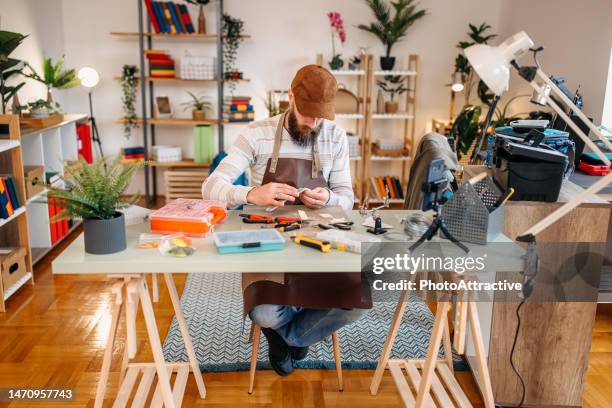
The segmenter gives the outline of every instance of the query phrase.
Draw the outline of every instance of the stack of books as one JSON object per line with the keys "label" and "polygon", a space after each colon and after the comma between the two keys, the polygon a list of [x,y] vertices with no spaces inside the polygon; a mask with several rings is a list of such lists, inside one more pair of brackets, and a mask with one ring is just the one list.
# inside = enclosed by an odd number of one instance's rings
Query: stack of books
{"label": "stack of books", "polygon": [[386,189],[390,190],[389,191],[389,197],[392,199],[404,199],[404,195],[402,187],[399,178],[395,176],[380,176],[376,177],[371,177],[370,180],[372,188],[370,190],[370,194],[371,198],[384,199],[386,196]]}
{"label": "stack of books", "polygon": [[186,6],[182,4],[177,4],[173,2],[163,2],[159,1],[145,0],[146,5],[150,21],[155,33],[186,34],[196,33],[194,27]]}
{"label": "stack of books", "polygon": [[144,147],[130,147],[122,148],[121,151],[122,161],[125,163],[136,163],[144,161],[145,159]]}
{"label": "stack of books", "polygon": [[234,96],[224,99],[224,119],[230,122],[248,122],[253,121],[255,117],[253,107],[251,103],[251,97],[245,96]]}
{"label": "stack of books", "polygon": [[4,219],[8,218],[13,215],[15,211],[21,206],[21,202],[16,188],[17,184],[13,176],[8,175],[0,177],[0,217]]}
{"label": "stack of books", "polygon": [[[72,224],[72,220],[65,219],[57,220],[58,215],[62,212],[64,207],[61,200],[57,198],[48,197],[47,201],[48,205],[48,212],[50,221],[49,226],[51,240],[51,244],[54,245],[68,233]],[[57,172],[45,172],[45,179],[48,184],[56,187],[65,188],[66,186]]]}
{"label": "stack of books", "polygon": [[175,62],[167,52],[162,50],[145,50],[145,54],[149,62],[150,77],[155,78],[175,78]]}

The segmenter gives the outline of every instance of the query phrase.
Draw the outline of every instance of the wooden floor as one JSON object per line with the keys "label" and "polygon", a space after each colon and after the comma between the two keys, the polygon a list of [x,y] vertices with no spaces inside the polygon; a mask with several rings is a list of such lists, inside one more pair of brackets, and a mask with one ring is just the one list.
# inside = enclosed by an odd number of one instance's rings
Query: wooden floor
{"label": "wooden floor", "polygon": [[[51,276],[49,263],[67,243],[63,243],[59,248],[51,252],[35,269],[35,285],[24,287],[8,301],[6,314],[0,314],[0,387],[16,387],[73,388],[76,396],[72,403],[56,404],[45,403],[44,407],[92,407],[94,394],[110,320],[110,288],[103,277]],[[389,374],[385,375],[377,397],[370,396],[368,390],[372,374],[371,370],[345,370],[345,392],[338,392],[334,370],[298,370],[289,377],[281,378],[266,369],[257,373],[255,391],[250,397],[247,392],[248,372],[208,373],[204,375],[208,393],[206,400],[200,400],[194,380],[190,377],[183,406],[204,406],[227,407],[247,406],[318,407],[400,407],[401,402]],[[612,407],[612,308],[606,306],[599,309],[593,341],[584,407]],[[160,302],[155,305],[160,333],[165,335],[172,316],[170,301],[162,283]],[[111,396],[116,392],[119,362],[123,349],[124,332],[119,329],[120,344],[114,351],[113,367],[104,407],[112,406]],[[457,373],[460,382],[475,406],[483,406],[469,372]],[[144,323],[139,319],[139,361],[152,360],[145,339]],[[180,293],[184,285],[185,275],[176,275],[177,286]],[[12,403],[10,407],[43,406],[30,403]]]}

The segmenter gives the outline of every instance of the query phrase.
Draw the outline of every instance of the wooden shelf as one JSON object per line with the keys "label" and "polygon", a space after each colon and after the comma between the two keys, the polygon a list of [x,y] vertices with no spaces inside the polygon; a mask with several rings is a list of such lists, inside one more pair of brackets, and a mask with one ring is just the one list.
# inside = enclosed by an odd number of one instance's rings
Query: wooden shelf
{"label": "wooden shelf", "polygon": [[378,70],[373,72],[373,75],[376,76],[416,76],[417,72],[413,70]]}
{"label": "wooden shelf", "polygon": [[32,272],[28,272],[24,275],[10,287],[4,289],[3,297],[3,301],[5,301],[20,288],[33,278]]}
{"label": "wooden shelf", "polygon": [[[163,38],[176,39],[216,39],[217,35],[214,33],[198,34],[200,33],[158,33],[146,32],[142,34],[147,37]],[[139,32],[112,32],[109,34],[117,36],[134,37],[139,37]],[[247,34],[241,36],[241,38],[251,38],[251,36]]]}
{"label": "wooden shelf", "polygon": [[88,119],[88,114],[63,114],[63,121],[52,125],[47,127],[39,128],[35,128],[21,127],[21,137],[39,134],[48,130],[56,128],[62,127],[73,122],[82,122]]}
{"label": "wooden shelf", "polygon": [[62,237],[53,245],[49,247],[32,247],[32,263],[35,264],[54,248],[58,245],[76,229],[82,224],[82,220],[75,220],[73,224],[70,228],[67,234]]}
{"label": "wooden shelf", "polygon": [[[154,118],[150,118],[146,121],[150,124],[161,126],[188,126],[211,125],[215,125],[218,123],[216,119],[209,119],[201,121],[197,121],[187,118],[170,118],[162,119]],[[125,123],[125,119],[121,118],[116,121],[116,123],[123,124]],[[138,118],[137,121],[138,124],[142,124],[142,118]]]}
{"label": "wooden shelf", "polygon": [[20,146],[20,141],[18,140],[0,140],[0,152],[4,152],[16,148]]}
{"label": "wooden shelf", "polygon": [[414,115],[406,113],[395,113],[391,114],[385,113],[375,113],[373,114],[372,115],[372,119],[381,120],[403,120],[414,119]]}
{"label": "wooden shelf", "polygon": [[365,74],[365,70],[332,70],[330,71],[333,75],[340,76],[364,76]]}
{"label": "wooden shelf", "polygon": [[[186,79],[175,77],[168,78],[152,77],[147,76],[144,80],[148,81],[162,83],[192,83],[207,84],[205,83],[215,84],[220,80],[216,79]],[[224,79],[224,82],[230,82],[243,83],[250,82],[250,79]],[[121,77],[114,77],[113,79],[117,80],[121,80]],[[138,79],[141,77],[135,77]]]}
{"label": "wooden shelf", "polygon": [[369,160],[376,161],[407,161],[411,160],[411,158],[407,156],[399,156],[395,157],[391,156],[376,156],[372,155]]}
{"label": "wooden shelf", "polygon": [[26,212],[26,207],[22,205],[21,207],[14,211],[13,215],[5,219],[0,219],[0,227],[1,227],[7,224],[22,214]]}
{"label": "wooden shelf", "polygon": [[335,115],[336,119],[363,119],[364,117],[364,115],[360,113],[338,113],[336,114]]}
{"label": "wooden shelf", "polygon": [[209,168],[211,163],[196,163],[191,159],[184,159],[178,162],[167,162],[149,161],[147,162],[149,166],[160,167],[178,167],[199,168]]}

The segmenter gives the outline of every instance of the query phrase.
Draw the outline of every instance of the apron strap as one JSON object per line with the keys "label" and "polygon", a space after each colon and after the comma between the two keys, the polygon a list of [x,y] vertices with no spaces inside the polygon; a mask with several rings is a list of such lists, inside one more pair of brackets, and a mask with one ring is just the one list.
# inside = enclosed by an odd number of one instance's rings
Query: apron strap
{"label": "apron strap", "polygon": [[[275,132],[273,151],[270,164],[269,173],[274,174],[276,170],[278,162],[283,129],[285,120],[287,114],[287,110],[280,119]],[[315,139],[312,144],[312,164],[311,177],[314,179],[318,177],[318,174],[321,168],[319,156],[318,151],[318,141]]]}
{"label": "apron strap", "polygon": [[318,152],[318,141],[316,138],[312,143],[312,172],[311,176],[313,180],[314,179],[318,177],[319,170],[321,169]]}
{"label": "apron strap", "polygon": [[269,172],[273,174],[275,173],[279,157],[280,147],[285,118],[287,113],[285,112],[281,117],[277,126],[275,133],[274,143]]}

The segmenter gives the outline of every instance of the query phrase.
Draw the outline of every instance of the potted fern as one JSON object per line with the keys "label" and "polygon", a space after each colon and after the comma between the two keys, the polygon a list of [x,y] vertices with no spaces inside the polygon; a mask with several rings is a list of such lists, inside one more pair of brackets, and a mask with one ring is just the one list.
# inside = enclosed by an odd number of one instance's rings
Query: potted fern
{"label": "potted fern", "polygon": [[392,70],[395,63],[395,57],[391,56],[392,47],[398,42],[403,39],[407,31],[415,22],[423,17],[428,13],[425,9],[417,10],[418,3],[413,0],[403,0],[391,1],[390,4],[396,12],[392,17],[391,8],[385,2],[385,0],[366,0],[366,2],[375,16],[376,20],[368,25],[362,24],[358,25],[359,29],[369,32],[377,37],[382,43],[386,50],[385,56],[381,56],[380,61],[381,69],[386,70]]}
{"label": "potted fern", "polygon": [[108,164],[104,158],[97,159],[93,164],[89,164],[81,157],[74,165],[65,167],[66,174],[60,177],[66,189],[48,184],[48,200],[63,209],[55,218],[62,219],[83,218],[85,252],[93,254],[109,254],[121,251],[126,248],[125,216],[118,210],[133,205],[139,197],[138,193],[127,199],[123,199],[123,195],[133,176],[142,163],[123,164],[120,156]]}
{"label": "potted fern", "polygon": [[192,109],[192,119],[195,121],[202,121],[206,119],[206,110],[210,110],[212,108],[212,104],[206,100],[207,96],[197,95],[191,92],[187,92],[193,100],[184,103],[181,105],[185,106],[185,110]]}

